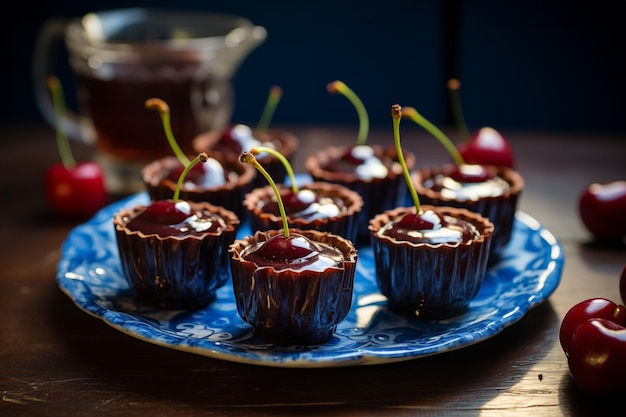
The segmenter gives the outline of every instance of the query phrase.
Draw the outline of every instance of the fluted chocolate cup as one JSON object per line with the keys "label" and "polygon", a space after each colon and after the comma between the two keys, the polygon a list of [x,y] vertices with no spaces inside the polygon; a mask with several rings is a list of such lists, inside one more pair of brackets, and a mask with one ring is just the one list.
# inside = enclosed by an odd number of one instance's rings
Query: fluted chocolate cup
{"label": "fluted chocolate cup", "polygon": [[114,215],[113,222],[119,250],[122,271],[139,302],[153,307],[165,309],[194,309],[206,306],[214,300],[217,290],[225,284],[230,275],[228,247],[234,242],[239,220],[234,212],[203,202],[190,204],[193,212],[203,211],[207,216],[214,215],[220,216],[226,225],[223,229],[213,232],[206,232],[181,236],[163,236],[129,230],[127,225],[131,220],[146,210],[146,206],[137,206],[127,209],[123,209]]}
{"label": "fluted chocolate cup", "polygon": [[506,167],[487,166],[486,168],[492,176],[499,176],[509,184],[509,189],[501,195],[497,196],[483,197],[476,200],[460,200],[444,196],[440,192],[424,186],[424,182],[439,175],[449,176],[457,167],[453,164],[449,164],[438,167],[423,168],[413,172],[412,180],[420,199],[423,204],[463,208],[476,212],[490,219],[495,228],[492,239],[490,254],[492,263],[496,261],[503,250],[511,239],[518,202],[525,185],[523,178],[516,170]]}
{"label": "fluted chocolate cup", "polygon": [[[320,196],[332,199],[343,207],[339,215],[325,218],[310,219],[295,217],[287,215],[288,224],[295,229],[306,230],[311,229],[334,234],[355,242],[357,237],[359,216],[364,203],[362,198],[358,193],[338,184],[319,182],[315,182],[301,185],[299,190],[310,190]],[[275,202],[275,192],[270,185],[255,189],[246,195],[243,204],[248,212],[247,216],[250,222],[251,230],[265,230],[280,229],[282,225],[282,219],[279,214],[264,211],[264,207],[271,202]],[[284,185],[277,185],[281,195],[291,192],[291,188]]]}
{"label": "fluted chocolate cup", "polygon": [[[180,191],[180,198],[185,201],[202,202],[208,202],[217,206],[222,206],[232,211],[241,219],[245,218],[246,212],[241,203],[246,193],[252,189],[256,174],[254,167],[230,159],[226,159],[222,155],[213,153],[213,157],[221,164],[229,179],[222,185],[207,187],[197,186],[191,187],[183,185]],[[142,171],[142,180],[152,201],[169,199],[173,197],[176,187],[176,182],[168,177],[173,170],[181,167],[180,161],[175,157],[171,156],[156,160],[145,166]]]}
{"label": "fluted chocolate cup", "polygon": [[[331,165],[340,159],[350,147],[344,146],[331,146],[309,156],[305,162],[305,169],[312,177],[315,182],[327,182],[339,184],[357,192],[363,198],[364,204],[359,219],[359,237],[367,241],[369,234],[368,230],[369,220],[378,214],[386,210],[403,205],[406,197],[407,188],[395,146],[385,147],[374,145],[370,145],[373,149],[375,155],[384,163],[388,170],[387,177],[364,179],[359,177],[356,173],[348,172],[339,172],[327,169]],[[409,152],[404,152],[405,161],[408,169],[412,170],[415,164],[415,156]]]}
{"label": "fluted chocolate cup", "polygon": [[[287,160],[291,162],[297,151],[299,146],[299,141],[297,137],[290,132],[279,129],[269,129],[263,132],[253,130],[254,138],[260,141],[262,146],[272,147],[283,155]],[[242,151],[249,151],[249,149],[237,150],[220,147],[219,142],[223,134],[222,130],[211,130],[203,133],[195,137],[193,141],[193,147],[196,152],[206,152],[210,155],[215,151],[222,153],[226,158],[237,161]],[[259,162],[270,175],[275,182],[280,183],[284,182],[286,175],[284,167],[279,160],[270,155],[258,157]],[[261,187],[268,184],[263,176],[257,175],[253,183],[253,188]]]}
{"label": "fluted chocolate cup", "polygon": [[312,230],[289,230],[293,233],[302,235],[314,241],[327,244],[340,250],[344,257],[343,268],[334,267],[319,271],[286,269],[278,270],[273,267],[257,267],[256,263],[242,259],[242,251],[250,245],[267,240],[283,231],[272,230],[263,232],[259,231],[253,235],[236,241],[231,246],[231,266],[233,286],[238,313],[242,319],[251,325],[255,335],[266,343],[281,345],[316,345],[325,343],[331,339],[338,325],[349,313],[352,301],[357,258],[357,250],[351,242],[341,237],[329,233]]}
{"label": "fluted chocolate cup", "polygon": [[462,243],[446,243],[442,244],[416,243],[398,240],[393,237],[378,233],[385,225],[408,214],[417,212],[415,207],[403,207],[387,211],[374,217],[369,225],[376,268],[377,283],[381,292],[387,299],[388,308],[392,311],[404,316],[431,319],[446,319],[463,313],[480,290],[486,272],[490,246],[494,226],[487,218],[464,209],[447,207],[422,206],[423,211],[433,210],[445,216],[449,216],[466,221],[474,225],[480,234],[478,239]]}

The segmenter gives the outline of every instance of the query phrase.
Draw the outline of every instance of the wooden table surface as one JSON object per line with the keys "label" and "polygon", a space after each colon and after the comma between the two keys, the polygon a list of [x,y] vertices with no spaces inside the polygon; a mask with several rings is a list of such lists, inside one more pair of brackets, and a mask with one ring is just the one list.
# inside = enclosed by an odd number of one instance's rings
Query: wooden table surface
{"label": "wooden table surface", "polygon": [[[626,179],[626,138],[617,136],[534,132],[504,132],[514,147],[526,187],[518,207],[533,216],[560,239],[566,258],[561,283],[551,297],[516,323],[489,340],[453,352],[393,364],[319,369],[290,369],[238,364],[177,351],[147,343],[122,333],[81,311],[56,285],[55,271],[64,239],[77,222],[59,221],[52,213],[43,195],[42,180],[46,168],[57,159],[53,130],[35,123],[0,126],[1,213],[0,292],[0,416],[289,416],[293,415],[380,416],[444,415],[465,416],[623,415],[623,401],[590,399],[573,385],[557,338],[561,319],[572,305],[589,297],[604,297],[619,301],[618,277],[626,261],[626,248],[604,248],[593,245],[577,214],[577,200],[584,187],[591,182]],[[301,146],[293,165],[300,172],[306,154],[327,144],[352,143],[357,129],[347,128],[289,127],[300,138]],[[449,160],[434,138],[416,129],[403,127],[403,146],[416,153],[418,165],[435,165]],[[373,129],[369,143],[391,143],[391,121],[389,129]],[[75,145],[79,158],[88,155],[88,148]]]}

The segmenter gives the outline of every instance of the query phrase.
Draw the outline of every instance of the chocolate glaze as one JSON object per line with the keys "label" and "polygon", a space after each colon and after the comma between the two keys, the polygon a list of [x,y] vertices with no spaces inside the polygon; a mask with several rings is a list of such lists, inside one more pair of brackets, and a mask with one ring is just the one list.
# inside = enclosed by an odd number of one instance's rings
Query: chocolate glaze
{"label": "chocolate glaze", "polygon": [[167,236],[173,236],[182,237],[192,235],[200,236],[209,232],[213,233],[226,228],[224,220],[219,215],[211,213],[207,210],[194,211],[189,213],[187,218],[180,222],[172,224],[152,221],[145,216],[146,211],[144,210],[135,217],[127,220],[126,227],[132,231],[139,231],[146,235],[153,234],[164,237]]}
{"label": "chocolate glaze", "polygon": [[432,227],[417,229],[415,226],[416,221],[413,219],[419,215],[408,213],[402,217],[393,220],[378,231],[378,233],[392,237],[399,241],[406,241],[416,243],[429,243],[434,244],[445,243],[468,242],[479,238],[480,234],[473,224],[458,218],[445,215],[435,215],[439,220],[438,224],[429,223]]}
{"label": "chocolate glaze", "polygon": [[460,182],[447,175],[440,174],[424,181],[423,186],[441,193],[441,195],[447,198],[452,198],[460,201],[464,201],[468,200],[475,201],[481,198],[490,197],[497,197],[505,194],[510,188],[509,183],[499,176],[493,176],[485,181],[479,182]]}
{"label": "chocolate glaze", "polygon": [[253,262],[259,267],[271,267],[276,270],[291,269],[297,271],[308,270],[322,272],[329,268],[341,268],[343,264],[343,256],[340,251],[328,245],[313,241],[299,234],[293,234],[287,238],[281,235],[278,235],[267,241],[259,242],[246,248],[241,255],[246,261]]}
{"label": "chocolate glaze", "polygon": [[[296,194],[290,191],[281,196],[287,216],[297,218],[308,220],[323,219],[323,218],[336,217],[347,210],[343,200],[336,196],[332,197],[322,196],[311,190],[301,190]],[[260,207],[263,212],[280,216],[280,211],[277,201],[273,200],[269,201],[265,200],[259,202]]]}

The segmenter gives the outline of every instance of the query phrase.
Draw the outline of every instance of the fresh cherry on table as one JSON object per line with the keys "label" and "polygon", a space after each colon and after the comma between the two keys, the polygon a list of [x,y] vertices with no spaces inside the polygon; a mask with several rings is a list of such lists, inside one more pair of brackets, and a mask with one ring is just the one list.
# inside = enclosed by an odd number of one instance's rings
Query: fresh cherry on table
{"label": "fresh cherry on table", "polygon": [[559,340],[564,352],[568,351],[570,342],[574,332],[582,323],[590,319],[596,319],[600,318],[609,320],[626,327],[626,309],[625,307],[605,298],[592,298],[580,302],[569,309],[562,321],[559,334]]}
{"label": "fresh cherry on table", "polygon": [[573,381],[582,390],[589,395],[595,397],[607,397],[626,391],[626,380],[622,377],[626,372],[626,310],[623,306],[603,298],[593,298],[581,302],[571,308],[565,316],[561,325],[559,336],[562,347],[568,359],[568,364]]}
{"label": "fresh cherry on table", "polygon": [[[104,206],[108,199],[108,195],[105,186],[104,175],[100,166],[92,161],[77,163],[74,158],[68,138],[59,123],[56,128],[57,138],[57,147],[62,162],[54,164],[47,169],[44,179],[46,196],[56,212],[63,217],[84,217],[92,215],[98,210]],[[49,76],[48,85],[52,94],[56,113],[60,120],[65,111],[65,104],[60,81],[54,76]]]}
{"label": "fresh cherry on table", "polygon": [[104,206],[109,198],[105,188],[103,172],[99,165],[94,162],[83,162],[67,167],[61,163],[57,163],[48,168],[45,175],[45,189],[48,200],[58,214],[64,217],[83,217],[92,215]]}
{"label": "fresh cherry on table", "polygon": [[584,225],[594,236],[599,242],[623,244],[623,241],[626,236],[626,181],[615,181],[607,183],[595,183],[588,186],[583,190],[579,200],[579,211],[580,217]]}
{"label": "fresh cherry on table", "polygon": [[483,127],[474,133],[469,140],[461,143],[457,146],[464,161],[469,164],[493,165],[498,166],[506,166],[511,168],[515,168],[515,159],[513,151],[508,141],[496,130],[490,127]]}

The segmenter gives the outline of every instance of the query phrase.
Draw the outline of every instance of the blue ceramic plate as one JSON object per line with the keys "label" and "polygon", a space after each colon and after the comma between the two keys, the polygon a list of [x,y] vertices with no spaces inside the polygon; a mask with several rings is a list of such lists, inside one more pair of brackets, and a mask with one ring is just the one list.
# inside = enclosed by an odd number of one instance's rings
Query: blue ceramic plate
{"label": "blue ceramic plate", "polygon": [[[348,317],[340,324],[333,339],[324,345],[279,347],[265,344],[253,336],[249,327],[238,315],[230,283],[220,289],[216,301],[211,305],[198,311],[160,311],[137,304],[127,283],[122,274],[112,220],[112,215],[121,208],[148,203],[147,193],[139,193],[105,208],[90,220],[71,231],[63,246],[57,273],[58,285],[80,308],[119,330],[147,342],[218,359],[251,364],[280,367],[331,367],[386,363],[434,355],[475,344],[491,337],[522,318],[529,309],[543,301],[552,294],[559,284],[564,261],[562,248],[553,235],[527,214],[518,211],[512,240],[498,263],[490,268],[480,291],[465,314],[446,321],[425,321],[402,318],[388,311],[376,284],[373,255],[369,247],[360,247],[355,283],[353,305]],[[249,234],[248,226],[242,226],[239,235]]]}

